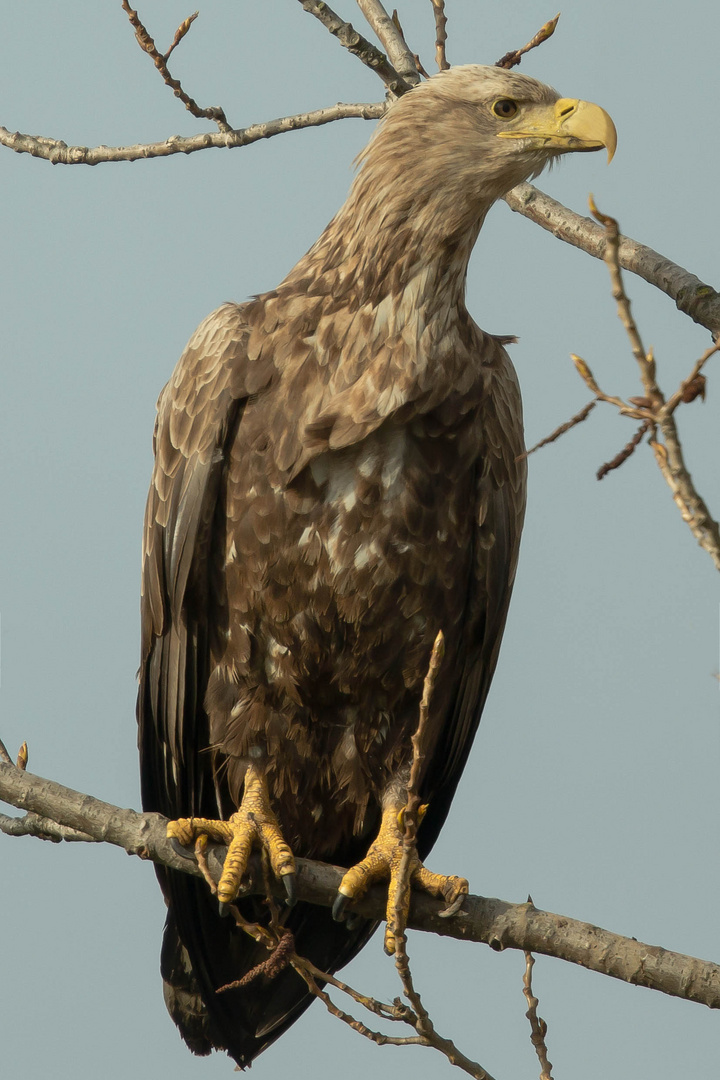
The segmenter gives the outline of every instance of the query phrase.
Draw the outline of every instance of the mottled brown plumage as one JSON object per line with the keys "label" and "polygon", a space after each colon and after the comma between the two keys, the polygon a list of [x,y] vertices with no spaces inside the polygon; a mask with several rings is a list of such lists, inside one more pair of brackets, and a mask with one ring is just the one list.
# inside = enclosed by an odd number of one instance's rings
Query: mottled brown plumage
{"label": "mottled brown plumage", "polygon": [[[197,329],[158,403],[154,470],[145,523],[142,615],[143,635],[139,714],[144,806],[171,816],[229,817],[239,805],[248,760],[261,766],[285,838],[296,854],[347,865],[364,855],[378,827],[383,799],[404,777],[429,654],[438,628],[446,635],[446,654],[432,702],[430,751],[422,785],[429,807],[418,838],[421,856],[429,850],[441,827],[471,746],[494,670],[514,576],[524,507],[525,472],[519,387],[502,341],[480,331],[465,310],[466,266],[483,219],[495,199],[566,150],[599,148],[593,133],[565,129],[555,91],[523,76],[490,68],[453,68],[417,88],[393,106],[370,143],[347,201],[320,238],[277,289],[241,305],[225,304]],[[292,1022],[309,1002],[303,982],[288,968],[273,980],[215,996],[216,987],[238,979],[268,955],[221,918],[203,882],[162,871],[161,881],[169,906],[162,961],[168,1006],[190,1047],[201,1054],[220,1046],[245,1065]],[[287,917],[299,950],[325,970],[334,970],[358,951],[374,927],[332,923],[329,913],[300,903]],[[517,120],[492,112],[498,98],[516,103]],[[262,908],[245,900],[248,916],[262,918]],[[539,117],[552,131],[529,128]]]}

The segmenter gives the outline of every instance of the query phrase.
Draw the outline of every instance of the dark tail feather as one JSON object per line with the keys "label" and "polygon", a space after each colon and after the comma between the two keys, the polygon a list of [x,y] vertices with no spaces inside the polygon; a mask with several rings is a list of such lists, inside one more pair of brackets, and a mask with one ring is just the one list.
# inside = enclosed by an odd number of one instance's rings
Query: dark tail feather
{"label": "dark tail feather", "polygon": [[[272,978],[262,974],[245,987],[217,993],[218,988],[239,979],[269,957],[268,951],[237,928],[232,917],[221,918],[206,883],[182,874],[164,872],[162,885],[170,904],[164,935],[161,964],[167,1008],[191,1051],[204,1056],[214,1049],[227,1051],[240,1067],[245,1067],[290,1026],[314,1000],[300,976],[289,966]],[[282,920],[295,937],[295,952],[311,960],[319,969],[332,973],[349,962],[365,944],[378,925],[365,919],[348,931],[346,924],[334,922],[328,909],[300,902]],[[257,897],[241,901],[242,916],[254,922],[267,922],[267,908]]]}

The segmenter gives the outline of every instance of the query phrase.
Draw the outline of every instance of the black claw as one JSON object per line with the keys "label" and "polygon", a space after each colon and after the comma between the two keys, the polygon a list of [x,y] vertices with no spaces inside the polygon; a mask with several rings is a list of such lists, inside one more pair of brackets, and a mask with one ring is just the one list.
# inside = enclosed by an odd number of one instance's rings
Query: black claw
{"label": "black claw", "polygon": [[332,917],[335,922],[345,922],[345,910],[349,902],[349,898],[342,893],[338,892],[332,907]]}
{"label": "black claw", "polygon": [[181,857],[187,859],[194,859],[195,857],[193,849],[182,845],[176,837],[170,837],[170,844],[175,853]]}
{"label": "black claw", "polygon": [[348,931],[353,932],[363,921],[363,917],[359,914],[354,912],[350,912],[345,919],[345,924]]}
{"label": "black claw", "polygon": [[227,903],[219,900],[218,907],[220,917],[225,917],[229,916],[230,912],[229,907],[231,906]]}
{"label": "black claw", "polygon": [[282,879],[287,896],[286,905],[288,907],[293,907],[296,901],[296,877],[295,873],[291,872],[282,875]]}

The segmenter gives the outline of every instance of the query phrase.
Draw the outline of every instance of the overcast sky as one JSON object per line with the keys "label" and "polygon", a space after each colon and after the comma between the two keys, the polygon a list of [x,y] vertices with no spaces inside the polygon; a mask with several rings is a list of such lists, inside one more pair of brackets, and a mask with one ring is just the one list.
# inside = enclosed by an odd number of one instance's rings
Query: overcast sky
{"label": "overcast sky", "polygon": [[[140,807],[135,728],[140,530],[149,476],[154,403],[193,328],[217,304],[272,288],[311,244],[341,203],[372,125],[353,120],[251,146],[131,164],[65,168],[0,149],[2,291],[0,612],[2,619],[0,735],[14,749],[28,739],[31,770],[123,806]],[[515,594],[495,682],[456,803],[428,865],[470,878],[471,891],[537,905],[691,955],[718,960],[718,579],[710,559],[694,543],[645,445],[621,470],[597,484],[594,471],[625,444],[635,429],[604,406],[579,428],[531,459],[529,509]],[[51,845],[2,837],[0,1061],[7,1078],[71,1080],[228,1077],[233,1066],[225,1056],[197,1060],[185,1049],[163,1007],[158,965],[163,906],[151,867],[106,846]],[[716,3],[569,0],[555,38],[523,61],[521,71],[606,107],[618,125],[619,149],[610,169],[601,155],[573,155],[538,184],[582,213],[590,190],[627,233],[718,285],[718,11]],[[499,205],[486,223],[471,265],[467,306],[483,329],[520,337],[513,353],[523,388],[528,442],[536,442],[589,399],[568,354],[584,356],[607,393],[640,394],[635,366],[612,303],[605,267]],[[119,1],[0,2],[0,124],[85,145],[135,143],[211,129],[187,114],[138,47]],[[172,61],[172,69],[201,104],[222,104],[234,127],[336,102],[382,99],[382,85],[293,0],[207,2]],[[539,957],[534,977],[557,1079],[717,1080],[717,1019],[708,1010]],[[523,956],[411,934],[416,980],[437,1026],[501,1080],[537,1076],[522,992]],[[456,1074],[432,1050],[375,1048],[315,1006],[254,1066],[253,1076],[440,1078]],[[523,43],[555,12],[537,1],[447,0],[450,61],[489,63]],[[671,393],[710,339],[643,282],[627,279],[643,338],[655,347],[661,385]],[[682,407],[678,420],[690,469],[716,517],[720,512],[717,359],[709,367],[709,401]],[[392,998],[400,990],[378,935],[345,974],[361,990]],[[400,15],[411,44],[432,69],[434,33],[430,0],[401,0]],[[138,11],[162,49],[193,7],[184,0],[144,0]],[[362,26],[355,4],[336,0],[335,9]]]}

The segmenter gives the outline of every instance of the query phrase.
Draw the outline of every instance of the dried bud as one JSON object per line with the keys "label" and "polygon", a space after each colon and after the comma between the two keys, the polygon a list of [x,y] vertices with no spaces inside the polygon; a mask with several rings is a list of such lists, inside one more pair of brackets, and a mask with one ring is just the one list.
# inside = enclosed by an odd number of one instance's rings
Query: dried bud
{"label": "dried bud", "polygon": [[699,374],[684,386],[681,394],[681,398],[684,403],[690,403],[699,396],[704,402],[706,393],[706,378],[701,374]]}

